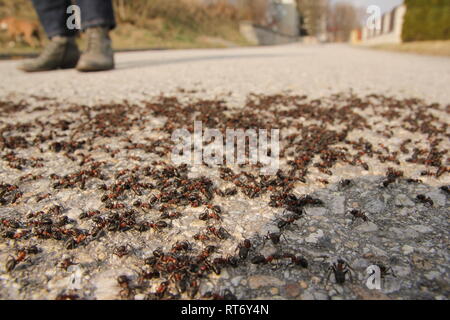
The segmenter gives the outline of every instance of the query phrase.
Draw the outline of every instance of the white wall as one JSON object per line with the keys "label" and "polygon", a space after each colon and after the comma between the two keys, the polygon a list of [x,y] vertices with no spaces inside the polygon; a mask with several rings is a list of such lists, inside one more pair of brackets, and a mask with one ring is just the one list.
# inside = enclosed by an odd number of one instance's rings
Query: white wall
{"label": "white wall", "polygon": [[[377,44],[390,43],[402,43],[402,38],[401,38],[404,19],[405,14],[407,9],[405,5],[401,5],[393,9],[392,11],[385,15],[382,31],[371,30],[366,27],[363,28],[362,33],[362,39],[361,43],[369,45]],[[390,24],[393,23],[393,26]],[[389,30],[394,29],[391,31]]]}

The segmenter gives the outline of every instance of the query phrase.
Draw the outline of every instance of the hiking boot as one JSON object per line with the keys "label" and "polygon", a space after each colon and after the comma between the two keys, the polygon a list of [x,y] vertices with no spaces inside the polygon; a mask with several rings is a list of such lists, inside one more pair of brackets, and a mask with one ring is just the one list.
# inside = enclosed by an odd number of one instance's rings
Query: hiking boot
{"label": "hiking boot", "polygon": [[111,40],[109,36],[109,29],[101,27],[93,27],[86,30],[87,36],[87,49],[82,55],[76,67],[78,71],[86,72],[97,71],[102,71],[114,69],[114,55],[111,44]]}
{"label": "hiking boot", "polygon": [[18,69],[27,72],[31,72],[48,71],[58,69],[62,69],[75,68],[80,57],[80,51],[79,51],[74,37],[54,36],[44,49],[42,53],[36,58],[27,60],[18,66]]}

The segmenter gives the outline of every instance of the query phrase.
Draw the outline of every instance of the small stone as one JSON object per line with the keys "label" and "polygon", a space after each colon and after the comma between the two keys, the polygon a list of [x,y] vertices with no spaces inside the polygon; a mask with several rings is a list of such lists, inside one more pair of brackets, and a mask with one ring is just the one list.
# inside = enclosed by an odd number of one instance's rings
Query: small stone
{"label": "small stone", "polygon": [[419,235],[420,234],[416,231],[410,228],[402,228],[392,227],[388,230],[391,232],[395,233],[398,238],[401,239],[414,239],[418,237]]}
{"label": "small stone", "polygon": [[287,296],[291,298],[295,298],[296,297],[300,294],[301,290],[299,284],[295,283],[288,283],[284,288]]}
{"label": "small stone", "polygon": [[426,272],[425,277],[429,280],[435,280],[435,279],[440,277],[442,275],[439,272],[435,271],[431,271],[427,273]]}
{"label": "small stone", "polygon": [[299,284],[302,289],[307,289],[308,287],[308,286],[307,282],[303,281],[299,281]]}
{"label": "small stone", "polygon": [[411,273],[411,268],[408,266],[402,267],[404,266],[394,266],[393,269],[395,273],[398,277],[405,277]]}
{"label": "small stone", "polygon": [[357,242],[353,241],[348,241],[350,242],[345,243],[345,247],[353,249],[358,247],[359,244]]}
{"label": "small stone", "polygon": [[232,285],[234,286],[238,286],[243,278],[243,276],[238,276],[236,277],[235,277],[232,279],[231,280]]}
{"label": "small stone", "polygon": [[274,287],[270,289],[270,293],[273,295],[278,295],[279,293],[279,289],[275,287]]}
{"label": "small stone", "polygon": [[404,245],[402,248],[403,253],[406,255],[408,255],[412,253],[413,251],[414,253],[414,248],[408,245]]}
{"label": "small stone", "polygon": [[412,261],[417,268],[424,270],[429,270],[432,268],[432,264],[426,259],[416,254],[413,254],[412,257]]}
{"label": "small stone", "polygon": [[357,295],[359,299],[366,300],[391,300],[388,296],[377,290],[370,290],[363,287],[357,286],[353,286],[352,288],[353,292]]}
{"label": "small stone", "polygon": [[256,275],[254,276],[250,276],[248,279],[248,283],[250,288],[253,289],[257,289],[261,287],[270,286],[280,286],[284,284],[284,282],[277,278],[272,276]]}
{"label": "small stone", "polygon": [[317,292],[313,294],[315,295],[314,296],[316,300],[328,300],[328,295],[323,293]]}
{"label": "small stone", "polygon": [[310,207],[305,210],[307,215],[310,216],[324,216],[326,214],[327,210],[326,208],[316,207]]}
{"label": "small stone", "polygon": [[431,191],[433,192],[429,192],[425,195],[428,196],[432,200],[435,206],[441,206],[441,207],[445,206],[446,202],[446,195],[439,191]]}
{"label": "small stone", "polygon": [[311,278],[312,283],[317,285],[318,284],[322,281],[321,280],[319,277],[314,276],[312,277]]}
{"label": "small stone", "polygon": [[306,293],[303,293],[300,297],[301,300],[314,300],[314,296],[309,292],[304,292]]}
{"label": "small stone", "polygon": [[433,231],[434,230],[429,227],[424,225],[415,225],[413,226],[410,227],[418,232],[423,233],[428,233]]}
{"label": "small stone", "polygon": [[365,204],[364,209],[366,211],[373,214],[382,213],[384,212],[386,207],[385,203],[377,199],[372,199]]}
{"label": "small stone", "polygon": [[415,205],[415,203],[405,195],[403,194],[401,194],[397,196],[395,200],[395,205],[401,207],[411,207]]}
{"label": "small stone", "polygon": [[324,236],[324,232],[320,229],[316,231],[318,232],[312,233],[305,239],[306,242],[311,243],[317,243],[321,237],[322,238]]}
{"label": "small stone", "polygon": [[370,221],[363,223],[357,227],[355,229],[361,232],[374,232],[378,230],[378,226],[374,223]]}
{"label": "small stone", "polygon": [[341,215],[345,213],[345,197],[341,196],[337,196],[332,200],[331,209],[332,207],[332,212],[336,214],[337,215]]}

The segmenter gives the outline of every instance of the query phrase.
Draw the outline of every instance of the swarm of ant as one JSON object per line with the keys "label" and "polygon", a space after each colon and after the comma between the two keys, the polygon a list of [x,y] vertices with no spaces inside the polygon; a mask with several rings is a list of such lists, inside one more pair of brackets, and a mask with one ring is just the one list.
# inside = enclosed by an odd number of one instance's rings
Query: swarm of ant
{"label": "swarm of ant", "polygon": [[[175,97],[160,96],[157,100],[138,105],[127,102],[90,107],[77,105],[62,109],[55,116],[48,112],[47,107],[33,109],[24,102],[17,103],[0,102],[0,114],[9,116],[25,111],[31,114],[48,115],[17,123],[2,122],[0,128],[0,155],[6,171],[16,178],[0,183],[0,206],[18,208],[26,192],[30,193],[35,183],[49,182],[50,190],[33,194],[36,203],[50,203],[58,193],[65,190],[94,191],[102,206],[86,209],[74,220],[65,213],[69,210],[63,202],[19,217],[4,217],[0,219],[0,229],[3,241],[26,242],[34,239],[56,241],[64,250],[74,250],[117,233],[151,233],[158,237],[189,213],[186,209],[199,208],[196,217],[205,227],[191,238],[170,243],[170,248],[154,250],[152,256],[143,259],[140,272],[133,278],[122,276],[117,279],[121,298],[132,299],[136,293],[144,293],[148,299],[200,298],[199,289],[201,281],[213,274],[219,275],[224,268],[235,268],[247,261],[261,267],[279,262],[302,268],[309,268],[307,258],[297,252],[281,252],[268,256],[261,256],[250,238],[237,243],[235,255],[220,255],[221,243],[234,238],[223,222],[228,213],[219,205],[222,199],[255,199],[268,196],[268,206],[284,210],[283,216],[275,219],[274,224],[279,230],[262,236],[275,245],[287,240],[283,232],[295,227],[305,214],[304,207],[323,206],[323,201],[310,195],[297,196],[293,192],[296,185],[308,182],[315,173],[331,178],[336,164],[352,165],[363,171],[369,171],[368,159],[372,159],[395,166],[403,161],[427,167],[426,176],[432,175],[437,179],[447,175],[449,162],[444,137],[448,137],[447,124],[432,115],[429,110],[442,111],[439,105],[426,105],[415,99],[401,100],[374,95],[363,99],[336,95],[333,99],[343,103],[324,106],[320,100],[307,102],[304,96],[274,95],[250,95],[243,108],[232,109],[222,100],[202,100],[184,103]],[[192,133],[194,119],[223,132],[231,126],[237,128],[291,128],[292,132],[283,136],[280,157],[285,164],[273,177],[256,173],[260,165],[242,165],[238,169],[220,165],[217,174],[223,187],[204,174],[193,178],[188,165],[174,165],[169,159],[173,144],[170,137],[174,130],[187,128]],[[400,111],[405,113],[400,126],[412,136],[420,134],[429,137],[425,145],[406,138],[398,148],[373,143],[364,138],[351,139],[351,133],[363,130],[376,131],[370,121],[359,113],[369,108],[381,119],[397,118]],[[6,260],[6,271],[12,272],[31,255],[38,254],[38,250],[24,248]],[[387,188],[403,177],[403,172],[390,167],[380,187]],[[48,166],[49,160],[62,159],[70,164],[70,170],[63,173]],[[138,139],[134,132],[144,132],[155,118],[166,119],[161,127],[152,127],[150,134]],[[135,253],[128,246],[117,246],[110,252],[120,259]],[[346,264],[339,262],[332,269],[338,283],[346,273]],[[204,299],[234,298],[229,291],[221,293],[206,293]],[[369,220],[362,211],[349,211],[353,219]],[[422,195],[417,195],[416,201],[433,206],[432,200]],[[352,185],[352,180],[342,179],[338,186],[343,190]],[[58,265],[66,270],[74,261],[63,259]],[[376,132],[387,139],[392,137],[392,129]],[[79,297],[74,294],[62,294],[58,298],[65,299]],[[442,192],[448,194],[448,186],[442,186]],[[77,223],[90,226],[81,229]],[[375,99],[382,104],[371,103]],[[319,180],[328,183],[328,178]]]}

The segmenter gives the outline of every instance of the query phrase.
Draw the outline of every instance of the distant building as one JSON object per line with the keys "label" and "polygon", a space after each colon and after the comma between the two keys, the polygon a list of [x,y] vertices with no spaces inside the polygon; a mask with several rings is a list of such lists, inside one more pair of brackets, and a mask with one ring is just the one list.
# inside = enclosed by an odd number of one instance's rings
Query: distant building
{"label": "distant building", "polygon": [[300,17],[300,35],[306,37],[316,39],[317,41],[324,42],[327,40],[327,18],[328,0],[296,0]]}
{"label": "distant building", "polygon": [[268,16],[267,20],[270,28],[274,31],[283,35],[294,37],[299,36],[299,23],[300,21],[296,1],[294,0],[268,0],[269,3],[268,8]]}
{"label": "distant building", "polygon": [[[401,5],[396,7],[389,12],[385,13],[382,17],[380,30],[372,29],[365,26],[360,30],[361,34],[361,38],[353,38],[351,39],[353,43],[360,43],[369,45],[389,43],[402,43],[402,31],[403,27],[404,19],[407,9],[406,5]],[[357,32],[356,30],[353,32]]]}
{"label": "distant building", "polygon": [[299,41],[299,16],[295,0],[268,0],[265,24],[259,24],[249,21],[242,21],[240,25],[240,31],[245,38],[252,43],[262,45],[272,45],[290,43]]}

